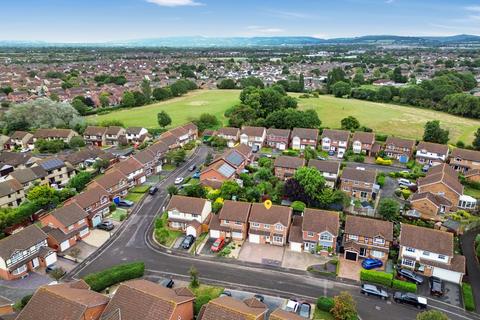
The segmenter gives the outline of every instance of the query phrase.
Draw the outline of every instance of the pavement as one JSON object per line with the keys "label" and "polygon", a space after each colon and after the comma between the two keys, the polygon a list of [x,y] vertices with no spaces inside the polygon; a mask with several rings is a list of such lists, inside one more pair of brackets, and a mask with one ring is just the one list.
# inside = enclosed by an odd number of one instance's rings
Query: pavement
{"label": "pavement", "polygon": [[362,268],[362,267],[359,261],[356,261],[348,260],[341,256],[339,259],[340,266],[339,267],[338,277],[345,279],[355,280],[356,281],[360,281],[360,272]]}
{"label": "pavement", "polygon": [[478,260],[475,253],[474,243],[475,237],[480,231],[479,229],[475,229],[464,233],[461,237],[461,244],[463,255],[465,256],[466,260],[467,277],[472,287],[476,308],[476,310],[480,310],[480,268]]}
{"label": "pavement", "polygon": [[[67,279],[76,278],[128,261],[144,261],[146,266],[146,277],[172,277],[176,280],[188,281],[190,267],[194,266],[198,270],[201,283],[220,285],[233,290],[243,290],[286,298],[297,297],[312,303],[320,296],[333,296],[345,291],[351,293],[356,300],[359,314],[362,319],[377,320],[384,320],[387,312],[389,319],[414,319],[418,313],[417,309],[361,295],[359,286],[344,282],[315,276],[308,273],[295,270],[285,270],[280,268],[251,266],[240,263],[223,262],[217,259],[201,258],[181,255],[174,251],[168,251],[154,243],[153,238],[154,219],[166,205],[169,199],[166,189],[174,180],[176,176],[185,176],[189,174],[187,168],[192,164],[201,165],[204,161],[209,150],[202,146],[196,152],[195,156],[173,172],[158,184],[160,190],[155,197],[147,197],[133,208],[132,216],[120,226],[118,232],[92,256],[88,258],[69,274]],[[447,313],[451,320],[480,319],[480,315],[434,300],[429,300],[430,307]]]}
{"label": "pavement", "polygon": [[9,299],[14,302],[18,300],[27,295],[31,294],[39,287],[50,283],[55,280],[45,274],[38,272],[30,272],[28,276],[22,279],[15,280],[9,281],[4,280],[0,280],[0,295],[4,297]]}
{"label": "pavement", "polygon": [[242,246],[238,259],[242,261],[257,263],[261,264],[274,265],[280,266],[282,262],[284,254],[284,247],[271,245],[267,244],[257,244],[246,241]]}

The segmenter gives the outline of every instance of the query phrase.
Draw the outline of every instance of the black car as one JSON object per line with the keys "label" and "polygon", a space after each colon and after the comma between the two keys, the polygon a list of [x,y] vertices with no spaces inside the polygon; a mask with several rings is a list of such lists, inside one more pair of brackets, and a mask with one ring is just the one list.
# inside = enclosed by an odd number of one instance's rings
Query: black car
{"label": "black car", "polygon": [[196,165],[191,165],[188,169],[189,172],[193,172],[196,168]]}
{"label": "black car", "polygon": [[385,300],[386,299],[388,299],[388,293],[383,289],[382,288],[375,285],[367,284],[362,284],[361,289],[361,293],[364,294],[368,296],[370,295],[379,297]]}
{"label": "black car", "polygon": [[429,281],[430,283],[430,291],[431,295],[438,296],[443,296],[444,292],[444,284],[442,279],[435,277],[430,277]]}
{"label": "black car", "polygon": [[427,306],[427,299],[423,297],[419,297],[413,293],[395,292],[394,297],[394,301],[398,303],[409,304],[416,307],[420,309],[425,309]]}
{"label": "black car", "polygon": [[187,235],[182,242],[181,247],[184,249],[189,249],[195,241],[195,237],[192,235]]}
{"label": "black car", "polygon": [[161,283],[158,283],[164,287],[169,288],[173,288],[174,284],[174,281],[171,279],[165,279],[159,282]]}
{"label": "black car", "polygon": [[114,228],[113,222],[106,220],[97,225],[97,228],[102,230],[109,231],[113,230]]}
{"label": "black car", "polygon": [[232,293],[230,291],[226,290],[225,290],[219,295],[221,296],[225,296],[232,297]]}
{"label": "black car", "polygon": [[256,294],[255,293],[254,298],[263,303],[264,301],[264,296],[263,296],[259,294]]}
{"label": "black car", "polygon": [[66,274],[66,271],[65,270],[61,268],[56,266],[57,265],[49,265],[51,266],[47,266],[45,271],[46,271],[47,274],[52,272],[58,270],[60,271],[62,276]]}
{"label": "black car", "polygon": [[153,186],[151,187],[150,187],[148,192],[149,192],[150,195],[154,195],[158,190],[158,187],[154,186]]}
{"label": "black car", "polygon": [[424,280],[423,276],[417,274],[410,270],[406,269],[398,269],[397,274],[399,277],[404,278],[409,281],[417,284],[421,284],[425,281]]}
{"label": "black car", "polygon": [[308,303],[305,302],[301,303],[298,309],[298,314],[302,317],[308,319],[310,319],[311,311],[311,305]]}

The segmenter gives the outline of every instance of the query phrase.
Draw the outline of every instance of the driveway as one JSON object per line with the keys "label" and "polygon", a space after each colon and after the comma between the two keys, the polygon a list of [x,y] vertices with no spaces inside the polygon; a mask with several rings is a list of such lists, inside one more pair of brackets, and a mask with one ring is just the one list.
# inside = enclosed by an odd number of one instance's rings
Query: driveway
{"label": "driveway", "polygon": [[81,241],[91,246],[98,248],[110,238],[110,232],[98,229],[91,229],[89,235],[85,238]]}
{"label": "driveway", "polygon": [[343,278],[359,281],[360,281],[360,272],[362,268],[362,267],[359,261],[354,261],[345,259],[344,257],[339,257],[339,261],[340,265],[339,270],[338,277]]}
{"label": "driveway", "polygon": [[313,254],[306,252],[298,252],[292,251],[286,248],[285,251],[282,263],[282,267],[286,268],[302,270],[305,271],[310,266],[314,265],[325,264],[329,259],[323,256],[317,256]]}
{"label": "driveway", "polygon": [[97,247],[89,244],[83,241],[80,241],[76,243],[76,245],[67,250],[65,253],[66,258],[70,259],[74,258],[69,255],[72,250],[74,249],[78,249],[79,251],[78,258],[77,256],[78,261],[82,261],[84,260],[93,253],[97,250]]}
{"label": "driveway", "polygon": [[448,282],[444,282],[445,287],[445,291],[443,297],[435,297],[430,295],[430,288],[427,280],[424,284],[418,287],[418,294],[427,297],[430,299],[438,300],[447,304],[463,308],[461,294],[461,289],[459,284]]}
{"label": "driveway", "polygon": [[284,254],[285,247],[283,247],[265,244],[254,244],[249,242],[245,242],[242,246],[239,256],[239,260],[245,261],[276,266],[281,266]]}
{"label": "driveway", "polygon": [[0,295],[9,299],[15,302],[25,296],[31,294],[39,287],[50,283],[55,280],[47,275],[37,272],[30,272],[27,277],[21,279],[9,281],[4,280],[0,280]]}
{"label": "driveway", "polygon": [[474,294],[475,304],[478,311],[480,307],[480,267],[475,253],[474,242],[475,237],[480,231],[480,229],[475,229],[467,232],[462,235],[461,239],[461,243],[462,251],[466,259],[466,263],[468,280],[472,286],[472,289]]}

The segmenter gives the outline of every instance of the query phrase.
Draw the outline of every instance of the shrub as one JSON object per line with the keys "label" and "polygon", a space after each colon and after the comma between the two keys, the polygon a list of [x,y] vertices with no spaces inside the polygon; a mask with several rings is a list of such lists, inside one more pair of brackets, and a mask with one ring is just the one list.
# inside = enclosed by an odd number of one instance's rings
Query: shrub
{"label": "shrub", "polygon": [[317,308],[323,311],[328,312],[333,308],[334,303],[333,298],[332,298],[324,296],[318,298],[316,304]]}
{"label": "shrub", "polygon": [[119,220],[122,221],[124,221],[126,219],[127,215],[124,213],[123,213],[119,216]]}
{"label": "shrub", "polygon": [[386,178],[385,175],[378,175],[377,178],[377,184],[381,187],[383,187],[385,183]]}
{"label": "shrub", "polygon": [[392,165],[392,160],[388,159],[384,159],[380,157],[377,157],[375,161],[376,164],[388,166]]}
{"label": "shrub", "polygon": [[392,282],[392,288],[404,291],[415,293],[417,290],[417,285],[414,283],[404,281],[395,279]]}
{"label": "shrub", "polygon": [[363,163],[365,159],[366,158],[362,155],[355,155],[353,159],[354,162]]}
{"label": "shrub", "polygon": [[410,196],[412,192],[408,189],[405,189],[401,190],[401,193],[404,199],[407,200]]}
{"label": "shrub", "polygon": [[475,244],[479,244],[480,242],[480,233],[476,235],[475,240]]}
{"label": "shrub", "polygon": [[372,270],[368,270],[362,269],[360,274],[360,278],[361,280],[378,284],[390,287],[392,283],[393,278],[393,274],[389,273]]}
{"label": "shrub", "polygon": [[132,263],[122,264],[103,270],[99,272],[89,274],[83,278],[87,284],[91,287],[92,290],[99,292],[103,290],[108,287],[124,281],[141,277],[144,275],[145,266],[143,262],[134,262]]}
{"label": "shrub", "polygon": [[467,283],[463,283],[462,286],[463,299],[464,303],[465,309],[469,311],[473,311],[475,310],[475,306],[473,294],[472,290],[471,285]]}
{"label": "shrub", "polygon": [[306,206],[302,201],[295,201],[291,204],[291,208],[295,211],[299,212],[303,212]]}

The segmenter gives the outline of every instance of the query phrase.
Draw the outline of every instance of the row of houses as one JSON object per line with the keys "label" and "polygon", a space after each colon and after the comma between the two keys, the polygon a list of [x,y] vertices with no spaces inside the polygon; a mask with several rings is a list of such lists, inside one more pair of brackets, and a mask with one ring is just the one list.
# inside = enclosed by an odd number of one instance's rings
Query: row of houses
{"label": "row of houses", "polygon": [[15,150],[13,149],[34,150],[35,148],[35,143],[41,139],[49,141],[60,140],[68,144],[74,136],[79,136],[79,134],[73,130],[69,129],[39,129],[32,133],[24,131],[15,131],[3,145],[4,150]]}

